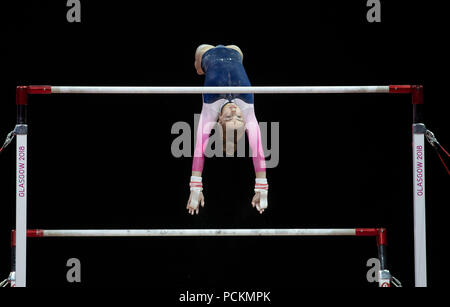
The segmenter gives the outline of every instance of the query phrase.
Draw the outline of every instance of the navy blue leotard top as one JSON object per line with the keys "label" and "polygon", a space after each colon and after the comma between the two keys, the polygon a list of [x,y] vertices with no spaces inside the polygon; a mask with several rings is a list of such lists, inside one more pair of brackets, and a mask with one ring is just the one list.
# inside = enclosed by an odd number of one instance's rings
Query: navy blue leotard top
{"label": "navy blue leotard top", "polygon": [[[204,86],[251,86],[250,82],[242,63],[242,55],[237,51],[226,47],[222,45],[219,45],[214,48],[207,50],[202,57],[202,68],[205,73],[205,81]],[[219,94],[203,94],[203,99],[204,103],[212,103],[220,99],[226,99],[230,101],[234,99],[238,98],[249,104],[253,104],[254,99],[253,94],[239,94],[221,93]]]}

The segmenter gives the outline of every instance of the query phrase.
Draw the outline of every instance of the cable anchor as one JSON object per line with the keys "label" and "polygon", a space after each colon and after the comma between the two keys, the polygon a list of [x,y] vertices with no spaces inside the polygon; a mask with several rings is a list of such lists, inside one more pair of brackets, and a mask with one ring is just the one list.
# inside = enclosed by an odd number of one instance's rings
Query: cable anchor
{"label": "cable anchor", "polygon": [[398,279],[393,276],[391,276],[391,284],[395,286],[396,287],[403,287],[401,283]]}
{"label": "cable anchor", "polygon": [[450,157],[449,151],[448,153],[443,146],[439,143],[437,139],[434,135],[434,133],[427,129],[425,133],[425,136],[430,145],[434,148],[439,158],[446,170],[449,175],[450,175],[450,170],[447,166],[442,156],[441,155],[440,150],[448,156],[446,157]]}
{"label": "cable anchor", "polygon": [[0,153],[11,143],[14,138],[16,134],[16,129],[15,129],[9,133],[8,134],[5,141],[4,142],[4,143],[0,149]]}
{"label": "cable anchor", "polygon": [[8,277],[8,278],[0,282],[0,287],[7,287],[9,284],[11,287],[15,287],[15,272],[11,272]]}
{"label": "cable anchor", "polygon": [[432,145],[435,149],[437,145],[440,145],[435,136],[433,132],[427,129],[425,134],[426,138],[430,145]]}

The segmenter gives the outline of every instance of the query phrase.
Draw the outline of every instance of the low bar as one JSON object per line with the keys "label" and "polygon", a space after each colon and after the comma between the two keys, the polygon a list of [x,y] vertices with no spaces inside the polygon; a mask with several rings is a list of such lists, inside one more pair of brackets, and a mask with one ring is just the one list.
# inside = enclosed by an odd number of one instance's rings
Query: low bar
{"label": "low bar", "polygon": [[55,230],[31,229],[27,231],[27,237],[168,237],[211,236],[358,236],[356,228],[350,229],[93,229],[65,230]]}
{"label": "low bar", "polygon": [[46,86],[41,88],[48,90],[42,91],[37,90],[37,86],[32,86],[34,91],[29,91],[30,94],[45,94],[49,93],[48,88],[52,94],[193,94],[236,93],[243,94],[247,93],[276,94],[325,94],[348,93],[397,93],[393,90],[393,86],[386,86],[263,86],[241,87],[187,87],[183,86],[171,87],[164,86],[160,87],[156,86],[148,87],[106,86]]}

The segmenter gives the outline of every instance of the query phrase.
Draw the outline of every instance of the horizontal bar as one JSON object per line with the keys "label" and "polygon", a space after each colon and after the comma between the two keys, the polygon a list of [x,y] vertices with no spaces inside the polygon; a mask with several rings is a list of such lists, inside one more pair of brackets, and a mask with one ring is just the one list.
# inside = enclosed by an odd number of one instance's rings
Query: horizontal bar
{"label": "horizontal bar", "polygon": [[[54,230],[34,229],[28,230],[27,235],[30,237],[163,237],[170,236],[177,237],[200,236],[359,236],[360,228],[353,228],[349,229],[94,229],[64,230]],[[371,228],[365,235],[371,235],[376,236],[376,232],[370,232],[375,228]]]}
{"label": "horizontal bar", "polygon": [[[243,94],[247,93],[278,94],[320,94],[353,93],[395,93],[394,86],[385,86],[263,86],[241,87],[194,87],[176,86],[172,87],[166,86],[139,87],[117,86],[50,86],[51,93],[60,94],[211,94],[218,93]],[[36,86],[30,86],[35,90],[28,92],[31,94],[39,94],[40,92],[36,90]],[[47,93],[50,91],[46,90],[41,93]],[[403,88],[406,86],[396,86]],[[404,93],[402,90],[397,92]],[[45,89],[49,87],[41,87]]]}

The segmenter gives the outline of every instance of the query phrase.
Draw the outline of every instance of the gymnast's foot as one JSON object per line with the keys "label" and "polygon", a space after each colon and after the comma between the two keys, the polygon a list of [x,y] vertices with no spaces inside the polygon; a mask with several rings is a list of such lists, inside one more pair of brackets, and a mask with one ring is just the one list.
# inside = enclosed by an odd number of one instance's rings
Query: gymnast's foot
{"label": "gymnast's foot", "polygon": [[235,45],[228,45],[224,47],[228,48],[233,49],[239,52],[240,53],[242,58],[243,58],[243,53],[239,47]]}
{"label": "gymnast's foot", "polygon": [[194,65],[196,69],[198,75],[203,75],[204,73],[201,67],[201,60],[203,55],[206,51],[215,47],[215,46],[207,44],[203,44],[199,46],[198,46],[195,53],[195,61]]}

